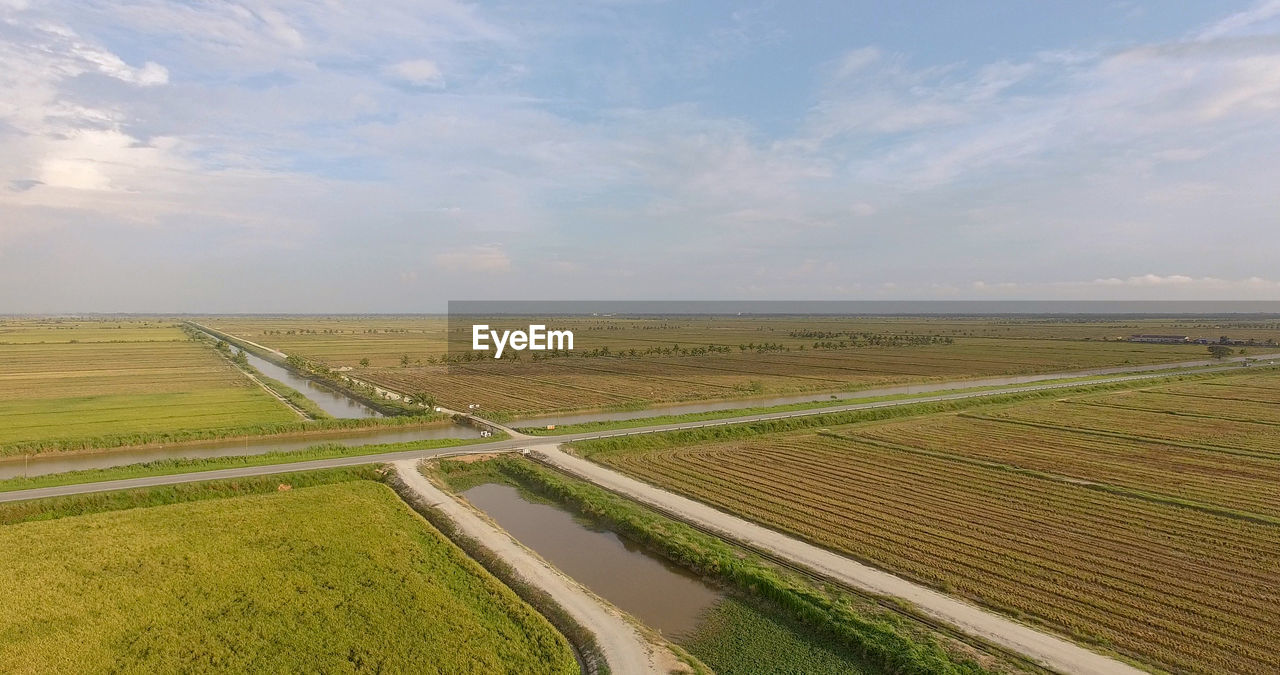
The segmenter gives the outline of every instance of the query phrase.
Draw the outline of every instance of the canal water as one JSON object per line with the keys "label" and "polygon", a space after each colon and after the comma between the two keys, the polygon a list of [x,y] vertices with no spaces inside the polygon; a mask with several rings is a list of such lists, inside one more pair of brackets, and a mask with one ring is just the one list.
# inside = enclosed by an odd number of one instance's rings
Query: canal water
{"label": "canal water", "polygon": [[328,414],[336,418],[357,418],[380,417],[380,413],[343,394],[295,373],[282,366],[257,356],[249,352],[245,352],[249,364],[268,377],[281,382],[300,392]]}
{"label": "canal water", "polygon": [[462,493],[470,502],[488,515],[516,539],[597,594],[672,639],[689,636],[700,624],[705,615],[724,597],[723,593],[689,572],[641,548],[612,532],[595,529],[559,507],[527,500],[517,489],[509,485],[490,483],[470,488]]}

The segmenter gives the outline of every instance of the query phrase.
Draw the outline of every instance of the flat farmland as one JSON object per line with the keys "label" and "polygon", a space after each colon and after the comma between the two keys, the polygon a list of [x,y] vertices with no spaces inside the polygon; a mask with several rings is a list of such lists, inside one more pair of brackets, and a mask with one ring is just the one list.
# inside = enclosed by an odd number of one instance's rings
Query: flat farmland
{"label": "flat farmland", "polygon": [[567,641],[542,617],[402,503],[388,487],[372,481],[358,480],[249,496],[236,496],[0,525],[0,670],[9,673],[117,671],[146,672],[380,672],[579,673]]}
{"label": "flat farmland", "polygon": [[[1117,437],[1159,441],[1179,445],[1187,445],[1227,449],[1280,458],[1280,425],[1258,421],[1218,418],[1210,416],[1182,414],[1169,411],[1156,411],[1068,400],[992,411],[984,414],[989,418],[1038,426],[1096,432]],[[1193,399],[1186,404],[1190,410],[1196,404]],[[1121,397],[1108,399],[1112,401],[1125,400]]]}
{"label": "flat farmland", "polygon": [[1058,342],[1022,339],[1005,341],[987,338],[955,338],[953,343],[895,347],[870,346],[853,349],[772,351],[761,353],[730,347],[728,353],[682,355],[622,356],[488,362],[475,361],[462,364],[356,369],[356,375],[398,391],[428,391],[450,407],[479,402],[483,409],[518,417],[571,410],[638,407],[681,402],[858,390],[898,384],[949,381],[1192,360],[1202,356],[1201,349],[1115,342]]}
{"label": "flat farmland", "polygon": [[776,317],[563,318],[555,326],[575,331],[575,351],[569,357],[537,359],[528,351],[518,360],[456,360],[469,351],[470,334],[461,326],[450,327],[444,317],[217,317],[203,320],[214,328],[336,368],[349,368],[351,375],[399,392],[427,392],[452,408],[475,403],[495,414],[514,418],[577,410],[637,408],[683,402],[860,390],[878,386],[1157,364],[1207,358],[1205,346],[1130,343],[1120,338],[1135,333],[1166,332],[1263,341],[1280,338],[1280,325],[1264,322],[1215,323],[1198,321],[1040,321],[1012,319]]}
{"label": "flat farmland", "polygon": [[332,367],[359,366],[361,359],[369,358],[371,367],[398,366],[404,356],[409,355],[412,361],[422,361],[445,353],[447,324],[443,316],[391,317],[365,316],[311,317],[296,316],[279,317],[213,317],[197,319],[199,323],[291,354],[295,354],[324,363]]}
{"label": "flat farmland", "polygon": [[0,454],[57,447],[104,437],[248,427],[298,421],[296,415],[208,348],[191,341],[173,324],[149,322],[125,323],[110,322],[110,328],[95,323],[55,324],[24,322],[0,322]]}
{"label": "flat farmland", "polygon": [[[1082,395],[1050,403],[1022,403],[948,414],[753,437],[740,441],[669,447],[634,440],[580,448],[594,460],[726,510],[1090,644],[1111,649],[1157,668],[1178,672],[1267,673],[1280,658],[1280,468],[1272,424],[1205,420],[1180,409],[1164,412],[1114,407],[1131,398],[1150,408],[1185,399],[1198,416],[1215,409],[1223,396],[1252,397],[1280,382],[1280,375],[1227,376],[1129,392]],[[1106,430],[1099,434],[1096,410],[1106,414]],[[1224,431],[1229,442],[1201,443]],[[1210,431],[1193,431],[1207,421]]]}
{"label": "flat farmland", "polygon": [[1044,429],[961,415],[918,421],[871,426],[851,434],[859,441],[884,443],[887,450],[920,450],[952,457],[971,459],[1040,472],[1070,480],[1122,487],[1254,515],[1272,516],[1280,524],[1280,463],[1277,459],[1183,447],[1156,442],[1129,441],[1064,430]]}

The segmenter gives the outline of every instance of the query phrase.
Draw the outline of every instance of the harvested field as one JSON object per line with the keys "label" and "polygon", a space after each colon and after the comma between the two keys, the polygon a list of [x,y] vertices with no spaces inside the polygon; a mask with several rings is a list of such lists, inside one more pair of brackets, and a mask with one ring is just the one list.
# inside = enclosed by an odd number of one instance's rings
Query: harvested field
{"label": "harvested field", "polygon": [[1107,646],[1165,668],[1217,672],[1267,672],[1280,650],[1280,528],[1136,499],[865,443],[807,434],[638,455],[612,454],[598,459],[641,478],[674,488],[698,499],[1017,616],[1023,616],[1082,641]]}
{"label": "harvested field", "polygon": [[893,448],[909,448],[1036,471],[1073,480],[1117,486],[1247,513],[1275,517],[1280,524],[1280,460],[1175,446],[1154,442],[1131,441],[1075,432],[1038,428],[960,415],[865,427],[850,435],[856,439],[882,442]]}
{"label": "harvested field", "polygon": [[1124,438],[1155,440],[1181,445],[1190,445],[1221,448],[1280,458],[1280,425],[1175,414],[1062,401],[1023,406],[984,413],[985,417],[1046,427],[1093,431]]}
{"label": "harvested field", "polygon": [[[1176,672],[1267,673],[1280,658],[1280,470],[1276,425],[1201,417],[1221,410],[1222,396],[1255,395],[1280,381],[1280,375],[1239,375],[1120,393],[1088,394],[1050,403],[1021,403],[966,412],[755,437],[750,440],[643,450],[643,442],[600,444],[592,459],[724,509],[1091,644],[1112,649],[1155,667]],[[1183,398],[1195,413],[1114,407],[1121,402],[1141,402],[1145,408],[1170,407]]]}

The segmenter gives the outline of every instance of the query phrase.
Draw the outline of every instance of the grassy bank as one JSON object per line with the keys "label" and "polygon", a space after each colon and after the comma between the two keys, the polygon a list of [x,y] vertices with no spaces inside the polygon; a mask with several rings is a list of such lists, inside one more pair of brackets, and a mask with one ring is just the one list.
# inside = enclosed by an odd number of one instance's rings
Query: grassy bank
{"label": "grassy bank", "polygon": [[856,662],[807,626],[781,615],[763,603],[745,598],[729,597],[713,608],[695,634],[683,642],[688,650],[719,673],[738,675],[773,675],[777,673],[821,673],[825,675],[857,675],[881,672]]}
{"label": "grassy bank", "polygon": [[281,382],[265,375],[251,366],[246,365],[240,366],[251,372],[267,387],[293,405],[302,410],[313,420],[333,419],[333,416],[327,413],[312,400],[296,390]]}
{"label": "grassy bank", "polygon": [[36,520],[47,520],[87,514],[274,492],[284,483],[297,488],[359,480],[381,480],[382,473],[373,464],[351,467],[307,471],[225,480],[206,481],[87,494],[45,498],[16,502],[0,503],[0,526]]}
{"label": "grassy bank", "polygon": [[153,492],[133,504],[154,507],[119,511],[120,504],[83,502],[54,519],[0,526],[0,631],[0,672],[92,671],[109,664],[115,670],[147,672],[276,672],[419,671],[425,663],[444,672],[577,674],[579,668],[565,639],[542,617],[414,513],[364,469],[321,475],[279,475],[251,486],[236,482]]}
{"label": "grassy bank", "polygon": [[331,443],[319,444],[295,451],[221,457],[181,459],[176,458],[100,469],[93,469],[0,480],[0,492],[153,476],[170,475],[203,471],[299,462],[340,457],[352,457],[403,451],[450,448],[492,442],[506,438],[505,434],[500,433],[489,438],[457,439],[437,439],[354,446]]}
{"label": "grassy bank", "polygon": [[0,446],[0,456],[14,456],[92,450],[106,450],[122,448],[248,438],[325,431],[352,430],[380,427],[428,426],[435,422],[445,423],[448,418],[442,415],[431,417],[401,417],[301,420],[292,412],[292,421],[206,429],[194,429],[130,433],[66,439],[15,442]]}
{"label": "grassy bank", "polygon": [[902,673],[976,673],[984,671],[976,663],[955,658],[923,631],[910,626],[869,599],[819,588],[804,578],[779,569],[720,540],[594,486],[564,476],[521,459],[506,457],[483,462],[488,466],[442,461],[439,470],[450,484],[462,486],[477,480],[476,472],[499,472],[504,479],[551,499],[690,570],[723,583],[769,606],[822,640],[849,651],[879,671]]}

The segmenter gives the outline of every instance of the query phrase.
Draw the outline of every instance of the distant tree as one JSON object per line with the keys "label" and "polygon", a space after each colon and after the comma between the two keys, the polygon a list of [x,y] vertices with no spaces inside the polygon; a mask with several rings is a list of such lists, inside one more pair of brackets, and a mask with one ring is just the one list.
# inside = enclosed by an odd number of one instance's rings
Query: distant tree
{"label": "distant tree", "polygon": [[408,354],[404,354],[401,358],[400,363],[402,367],[408,367],[411,362],[410,356]]}
{"label": "distant tree", "polygon": [[434,408],[436,404],[435,398],[431,395],[425,392],[420,392],[409,395],[409,402],[429,408]]}
{"label": "distant tree", "polygon": [[1224,345],[1209,345],[1208,350],[1214,359],[1221,359],[1225,358],[1233,353],[1232,349]]}
{"label": "distant tree", "polygon": [[366,357],[361,359],[359,363],[361,367],[369,367],[370,363],[370,360]]}

